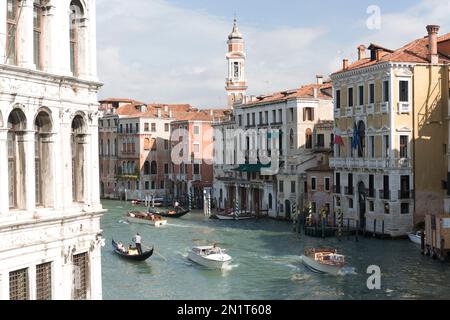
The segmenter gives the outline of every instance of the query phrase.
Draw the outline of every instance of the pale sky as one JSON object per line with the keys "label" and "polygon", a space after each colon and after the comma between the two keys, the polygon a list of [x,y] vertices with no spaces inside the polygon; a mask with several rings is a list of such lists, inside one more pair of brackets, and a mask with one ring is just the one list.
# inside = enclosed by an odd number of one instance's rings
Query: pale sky
{"label": "pale sky", "polygon": [[[226,107],[225,81],[227,69],[225,56],[227,50],[226,41],[231,30],[235,13],[246,43],[248,94],[257,95],[294,88],[315,81],[315,74],[328,75],[339,68],[343,58],[356,59],[356,47],[360,44],[368,45],[372,42],[395,50],[412,40],[426,35],[426,24],[437,24],[441,26],[440,34],[450,33],[450,0],[416,0],[376,1],[354,0],[337,1],[263,0],[97,0],[97,14],[98,60],[100,80],[105,84],[100,93],[100,98],[113,97],[130,98],[146,102],[175,103],[189,103],[198,107]],[[379,7],[381,20],[376,19],[376,9]]]}

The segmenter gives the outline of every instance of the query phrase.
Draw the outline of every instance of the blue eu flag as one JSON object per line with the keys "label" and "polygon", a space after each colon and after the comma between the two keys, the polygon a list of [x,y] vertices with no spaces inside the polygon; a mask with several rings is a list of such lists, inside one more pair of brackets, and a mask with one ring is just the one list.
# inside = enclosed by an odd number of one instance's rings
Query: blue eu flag
{"label": "blue eu flag", "polygon": [[356,124],[354,126],[353,141],[352,145],[352,149],[358,149],[359,142],[359,138],[358,131]]}

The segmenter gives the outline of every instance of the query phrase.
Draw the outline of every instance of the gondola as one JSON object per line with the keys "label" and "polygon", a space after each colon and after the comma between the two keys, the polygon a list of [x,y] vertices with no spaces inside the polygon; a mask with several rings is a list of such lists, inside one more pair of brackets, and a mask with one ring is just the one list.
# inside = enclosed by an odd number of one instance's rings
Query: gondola
{"label": "gondola", "polygon": [[189,210],[184,209],[180,207],[180,210],[182,211],[176,212],[171,214],[169,210],[159,210],[155,208],[149,208],[148,212],[166,218],[178,218],[182,217],[190,212]]}
{"label": "gondola", "polygon": [[153,254],[154,248],[153,248],[149,251],[143,253],[139,255],[129,255],[119,250],[118,247],[117,243],[113,240],[112,241],[112,245],[115,253],[119,255],[124,258],[135,261],[144,261],[151,257]]}

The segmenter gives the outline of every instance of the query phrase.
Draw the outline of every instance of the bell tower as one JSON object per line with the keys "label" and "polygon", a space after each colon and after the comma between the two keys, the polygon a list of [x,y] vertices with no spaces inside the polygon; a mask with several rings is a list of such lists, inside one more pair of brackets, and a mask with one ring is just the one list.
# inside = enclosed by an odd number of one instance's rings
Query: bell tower
{"label": "bell tower", "polygon": [[244,42],[243,37],[238,28],[236,19],[235,18],[232,32],[228,38],[228,53],[226,57],[228,64],[228,76],[226,80],[226,88],[228,99],[228,108],[232,108],[235,103],[243,102],[246,94],[247,87],[247,83],[245,75],[245,65],[246,55],[244,49]]}

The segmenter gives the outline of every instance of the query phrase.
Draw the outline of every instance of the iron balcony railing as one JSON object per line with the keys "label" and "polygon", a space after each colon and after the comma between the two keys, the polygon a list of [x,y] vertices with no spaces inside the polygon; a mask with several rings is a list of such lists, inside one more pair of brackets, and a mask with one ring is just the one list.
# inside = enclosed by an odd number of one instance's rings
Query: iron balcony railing
{"label": "iron balcony railing", "polygon": [[350,187],[345,187],[345,195],[354,195],[354,187],[352,186],[348,186]]}
{"label": "iron balcony railing", "polygon": [[334,185],[333,188],[333,192],[336,194],[341,194],[342,188],[341,190],[341,185]]}
{"label": "iron balcony railing", "polygon": [[380,199],[386,200],[390,200],[391,198],[391,191],[389,190],[381,190],[379,191]]}
{"label": "iron balcony railing", "polygon": [[415,199],[414,198],[414,190],[400,190],[398,193],[398,199],[403,200]]}

